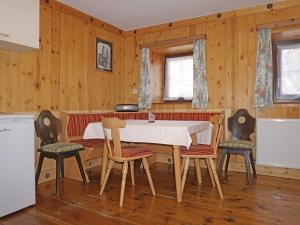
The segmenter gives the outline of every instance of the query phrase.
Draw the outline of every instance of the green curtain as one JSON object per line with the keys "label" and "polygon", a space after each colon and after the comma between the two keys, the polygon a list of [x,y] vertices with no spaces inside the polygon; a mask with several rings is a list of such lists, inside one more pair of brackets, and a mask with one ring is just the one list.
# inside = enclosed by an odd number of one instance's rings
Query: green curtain
{"label": "green curtain", "polygon": [[256,67],[256,80],[254,92],[254,107],[260,108],[272,106],[273,102],[273,87],[272,83],[273,81],[272,58],[272,52],[271,33],[271,29],[263,29],[258,32],[258,44],[257,48]]}
{"label": "green curtain", "polygon": [[150,57],[149,49],[147,48],[143,48],[141,51],[141,69],[140,78],[139,97],[139,108],[143,109],[147,109],[151,108],[151,93],[150,78],[149,67],[150,61],[149,57]]}
{"label": "green curtain", "polygon": [[208,89],[206,71],[206,64],[205,49],[205,45],[206,41],[203,39],[199,39],[201,40],[195,40],[193,44],[193,92],[192,107],[195,108],[207,108],[208,106]]}

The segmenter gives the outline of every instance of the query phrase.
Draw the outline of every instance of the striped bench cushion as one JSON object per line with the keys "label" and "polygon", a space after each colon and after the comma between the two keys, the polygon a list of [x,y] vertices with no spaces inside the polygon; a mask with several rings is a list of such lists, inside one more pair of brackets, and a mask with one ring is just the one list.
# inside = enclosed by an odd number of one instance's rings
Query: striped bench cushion
{"label": "striped bench cushion", "polygon": [[149,149],[137,146],[127,146],[122,148],[122,157],[128,158],[130,157],[134,157],[147,155],[152,154],[152,151]]}
{"label": "striped bench cushion", "polygon": [[[120,119],[131,119],[148,120],[148,114],[144,112],[110,112],[108,113],[81,113],[77,114],[75,113],[69,114],[69,120],[67,129],[67,133],[69,137],[83,135],[85,129],[89,123],[94,122],[100,122],[103,117],[117,117]],[[205,121],[209,121],[210,117],[216,115],[221,114],[217,112],[153,112],[156,120],[182,120]]]}
{"label": "striped bench cushion", "polygon": [[103,146],[104,144],[104,140],[102,139],[79,139],[77,140],[73,140],[69,142],[74,143],[78,143],[84,146],[84,147],[93,148],[99,148]]}

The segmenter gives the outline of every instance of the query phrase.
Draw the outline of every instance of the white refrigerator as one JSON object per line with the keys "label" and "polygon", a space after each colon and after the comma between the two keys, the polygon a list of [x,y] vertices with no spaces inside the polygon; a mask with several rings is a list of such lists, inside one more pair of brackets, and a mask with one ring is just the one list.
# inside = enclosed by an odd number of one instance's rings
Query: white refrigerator
{"label": "white refrigerator", "polygon": [[34,115],[0,115],[0,218],[6,215],[24,208],[35,204],[35,181],[34,176],[35,172],[34,159]]}

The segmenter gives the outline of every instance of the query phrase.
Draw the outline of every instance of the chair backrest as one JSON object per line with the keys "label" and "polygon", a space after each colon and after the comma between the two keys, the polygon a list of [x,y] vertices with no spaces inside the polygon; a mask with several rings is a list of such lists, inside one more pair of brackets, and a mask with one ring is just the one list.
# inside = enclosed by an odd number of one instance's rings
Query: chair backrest
{"label": "chair backrest", "polygon": [[212,149],[213,147],[214,155],[215,153],[216,155],[219,143],[219,142],[223,128],[224,116],[223,114],[221,115],[217,115],[210,117],[210,121],[213,125],[211,139],[211,143],[210,145]]}
{"label": "chair backrest", "polygon": [[[105,139],[108,150],[111,157],[122,157],[121,145],[119,129],[125,127],[126,125],[125,121],[114,117],[115,118],[103,118],[102,123]],[[113,147],[111,146],[111,142],[109,134],[109,130],[110,131],[111,137],[113,143]]]}
{"label": "chair backrest", "polygon": [[255,121],[257,120],[250,115],[246,109],[239,109],[233,116],[228,118],[228,128],[231,133],[232,137],[232,140],[250,140],[250,135],[255,132]]}
{"label": "chair backrest", "polygon": [[35,126],[37,135],[41,140],[40,146],[41,145],[42,146],[48,144],[56,143],[58,142],[58,138],[61,133],[62,129],[62,124],[60,120],[61,119],[56,118],[50,111],[46,110],[42,110],[39,115],[35,122]]}

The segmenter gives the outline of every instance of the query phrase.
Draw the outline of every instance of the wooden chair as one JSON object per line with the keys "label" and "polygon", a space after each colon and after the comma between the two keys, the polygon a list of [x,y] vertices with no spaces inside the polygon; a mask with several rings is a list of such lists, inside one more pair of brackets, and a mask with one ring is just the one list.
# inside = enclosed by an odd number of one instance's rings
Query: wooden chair
{"label": "wooden chair", "polygon": [[64,178],[64,168],[63,159],[65,158],[75,156],[79,167],[83,182],[85,185],[86,180],[82,164],[79,153],[79,152],[85,148],[81,144],[73,143],[59,142],[59,138],[61,134],[62,130],[62,124],[60,120],[54,116],[51,112],[47,110],[42,110],[40,114],[35,122],[35,126],[37,135],[41,140],[40,147],[38,150],[40,153],[38,165],[36,173],[36,186],[38,182],[43,162],[45,157],[57,160],[56,161],[56,195],[59,195],[60,185],[60,175]]}
{"label": "wooden chair", "polygon": [[252,180],[250,168],[250,162],[251,164],[254,176],[256,176],[256,173],[254,160],[252,150],[255,146],[255,143],[251,141],[250,136],[252,134],[255,132],[255,119],[250,115],[246,109],[239,109],[232,117],[228,118],[228,128],[232,135],[231,140],[220,143],[219,147],[221,150],[221,157],[218,171],[220,176],[221,174],[225,158],[227,154],[225,169],[225,174],[227,175],[228,168],[231,155],[240,155],[244,156],[245,160],[248,182],[249,185],[252,185]]}
{"label": "wooden chair", "polygon": [[197,145],[193,145],[188,149],[181,149],[181,155],[184,160],[183,168],[182,183],[182,192],[183,192],[185,184],[187,174],[189,166],[190,159],[194,159],[195,161],[200,159],[204,159],[206,163],[208,169],[212,184],[215,188],[216,185],[221,199],[223,199],[223,195],[221,187],[219,180],[213,160],[217,158],[217,152],[219,141],[221,135],[223,124],[224,119],[224,115],[211,116],[210,121],[213,125],[211,141],[210,145],[199,144]]}
{"label": "wooden chair", "polygon": [[[123,203],[126,179],[128,168],[128,163],[129,161],[131,171],[131,175],[132,185],[135,185],[134,174],[134,160],[142,159],[143,166],[146,172],[151,189],[153,195],[156,195],[148,164],[147,157],[150,157],[152,154],[151,150],[144,148],[136,146],[127,146],[121,147],[119,128],[124,128],[126,124],[124,120],[121,120],[117,118],[104,118],[102,121],[102,125],[103,127],[106,145],[108,149],[108,159],[109,159],[107,171],[105,175],[102,187],[99,194],[102,195],[104,190],[111,171],[115,162],[119,163],[123,163],[122,172],[122,180],[121,185],[120,202],[119,204],[121,208],[123,205]],[[109,130],[112,138],[113,146],[112,148],[109,132]]]}

